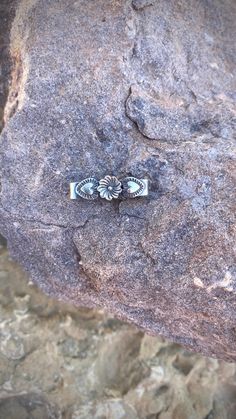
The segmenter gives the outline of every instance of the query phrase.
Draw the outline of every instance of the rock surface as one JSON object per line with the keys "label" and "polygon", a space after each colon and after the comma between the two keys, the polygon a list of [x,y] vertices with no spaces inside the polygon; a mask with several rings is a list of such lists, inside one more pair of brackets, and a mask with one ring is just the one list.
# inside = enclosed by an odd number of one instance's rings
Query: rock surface
{"label": "rock surface", "polygon": [[157,419],[235,419],[236,405],[236,365],[204,357],[184,351],[179,345],[168,342],[159,337],[151,337],[101,311],[86,309],[80,309],[51,300],[39,291],[26,277],[15,263],[13,263],[4,249],[0,251],[0,419]]}
{"label": "rock surface", "polygon": [[16,0],[1,0],[0,7],[0,132],[2,131],[4,122],[4,109],[8,94],[9,86],[10,82],[11,68],[9,48],[10,36],[10,31],[11,23],[14,17],[15,6],[16,4]]}
{"label": "rock surface", "polygon": [[[5,109],[5,126],[1,141],[1,181],[0,230],[7,239],[12,253],[46,293],[79,305],[104,307],[119,317],[134,323],[150,333],[163,335],[193,350],[228,360],[236,360],[236,304],[235,257],[233,250],[235,243],[234,225],[235,221],[235,73],[235,30],[236,4],[233,0],[201,2],[190,1],[106,1],[60,0],[56,2],[45,0],[20,0],[12,26],[10,47],[13,61],[10,90]],[[68,183],[90,176],[101,177],[107,174],[148,177],[151,184],[150,198],[116,202],[68,200]]]}

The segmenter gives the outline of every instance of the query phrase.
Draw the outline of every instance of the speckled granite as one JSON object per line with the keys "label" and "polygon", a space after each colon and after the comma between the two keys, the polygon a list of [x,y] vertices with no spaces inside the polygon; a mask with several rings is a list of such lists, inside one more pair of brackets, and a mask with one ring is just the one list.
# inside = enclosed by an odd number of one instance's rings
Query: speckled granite
{"label": "speckled granite", "polygon": [[[165,336],[193,350],[228,360],[236,360],[235,308],[236,304],[235,257],[233,250],[235,243],[234,225],[235,221],[235,96],[235,43],[231,41],[235,36],[236,3],[230,0],[202,2],[186,1],[123,1],[20,0],[11,32],[11,51],[14,64],[10,94],[5,109],[6,125],[1,138],[1,183],[0,230],[7,238],[11,252],[43,290],[51,295],[80,305],[101,307],[151,333]],[[71,202],[68,198],[68,183],[92,175],[100,177],[107,174],[149,177],[151,187],[149,198],[122,202],[88,202],[81,200]]]}

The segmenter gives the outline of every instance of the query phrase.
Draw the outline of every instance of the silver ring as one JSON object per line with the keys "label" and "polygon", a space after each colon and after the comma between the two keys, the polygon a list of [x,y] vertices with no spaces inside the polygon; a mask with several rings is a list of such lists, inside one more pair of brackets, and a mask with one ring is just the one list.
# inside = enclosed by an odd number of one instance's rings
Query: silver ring
{"label": "silver ring", "polygon": [[89,200],[94,200],[99,197],[105,199],[109,201],[120,198],[120,199],[141,197],[148,196],[148,179],[139,179],[132,176],[126,177],[120,180],[114,176],[107,175],[99,181],[93,177],[86,178],[79,182],[70,182],[70,199],[76,199],[79,197]]}

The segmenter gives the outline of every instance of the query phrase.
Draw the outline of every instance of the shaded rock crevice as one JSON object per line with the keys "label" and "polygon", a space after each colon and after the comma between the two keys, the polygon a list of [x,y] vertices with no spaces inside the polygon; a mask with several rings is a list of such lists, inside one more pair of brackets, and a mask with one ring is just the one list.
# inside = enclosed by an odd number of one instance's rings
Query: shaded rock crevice
{"label": "shaded rock crevice", "polygon": [[5,107],[8,99],[9,91],[11,87],[12,79],[12,69],[14,68],[14,64],[13,60],[11,56],[10,47],[10,38],[11,24],[14,19],[17,0],[2,0],[0,6],[0,71],[0,133],[4,127],[5,123],[4,112],[5,114]]}
{"label": "shaded rock crevice", "polygon": [[15,13],[14,18],[11,22],[10,26],[9,49],[12,64],[10,77],[11,81],[4,112],[4,118],[6,125],[17,111],[22,109],[25,103],[26,87],[29,71],[29,56],[26,50],[27,48],[27,41],[30,36],[30,27],[26,24],[27,20],[32,14],[35,6],[38,0],[15,0],[14,4],[15,8]]}
{"label": "shaded rock crevice", "polygon": [[5,107],[4,118],[6,124],[11,117],[17,112],[19,105],[19,98],[20,92],[22,88],[23,72],[23,68],[21,55],[20,53],[11,56],[12,60],[11,84]]}

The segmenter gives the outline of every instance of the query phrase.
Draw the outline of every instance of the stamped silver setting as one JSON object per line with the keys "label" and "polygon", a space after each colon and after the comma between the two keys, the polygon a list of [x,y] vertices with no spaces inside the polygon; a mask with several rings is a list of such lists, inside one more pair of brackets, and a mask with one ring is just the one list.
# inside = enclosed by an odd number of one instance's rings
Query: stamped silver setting
{"label": "stamped silver setting", "polygon": [[85,179],[78,183],[71,183],[70,186],[70,191],[71,199],[76,199],[77,195],[85,199],[92,200],[97,199],[98,197],[98,193],[97,189],[99,184],[96,178],[91,177]]}
{"label": "stamped silver setting", "polygon": [[134,198],[138,196],[142,196],[142,193],[144,189],[144,185],[143,181],[138,179],[134,177],[126,177],[122,182],[125,196],[130,198]]}
{"label": "stamped silver setting", "polygon": [[99,185],[97,188],[98,192],[100,193],[100,197],[108,200],[117,199],[121,193],[122,191],[121,182],[114,176],[110,176],[108,175],[99,181]]}
{"label": "stamped silver setting", "polygon": [[76,199],[79,197],[89,200],[96,200],[100,195],[100,198],[105,199],[109,201],[120,198],[121,199],[141,197],[148,196],[148,179],[139,179],[132,176],[126,177],[120,180],[115,176],[106,175],[99,181],[93,177],[87,178],[79,182],[70,182],[70,199]]}

